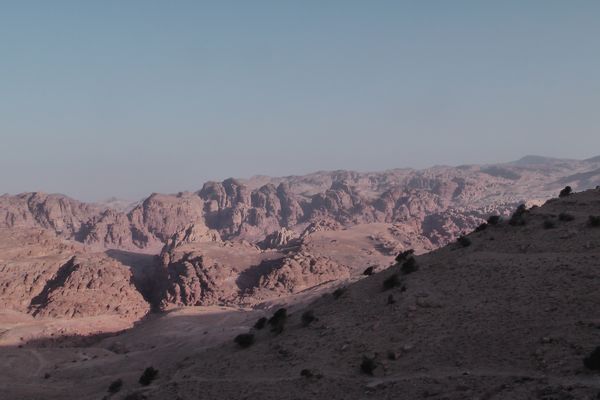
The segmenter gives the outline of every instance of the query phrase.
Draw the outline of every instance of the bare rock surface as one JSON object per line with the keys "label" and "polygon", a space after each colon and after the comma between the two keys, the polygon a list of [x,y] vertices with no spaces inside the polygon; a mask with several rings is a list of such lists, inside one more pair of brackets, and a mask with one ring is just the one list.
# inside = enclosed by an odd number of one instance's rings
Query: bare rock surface
{"label": "bare rock surface", "polygon": [[62,239],[47,230],[35,228],[0,229],[0,305],[2,309],[26,313],[35,317],[76,318],[103,315],[110,315],[133,322],[143,317],[149,310],[149,306],[135,285],[132,272],[125,266],[105,254],[86,251],[85,247],[79,243]]}
{"label": "bare rock surface", "polygon": [[263,248],[269,249],[275,249],[289,246],[293,244],[298,239],[299,235],[294,231],[284,227],[266,236],[264,240],[259,243]]}

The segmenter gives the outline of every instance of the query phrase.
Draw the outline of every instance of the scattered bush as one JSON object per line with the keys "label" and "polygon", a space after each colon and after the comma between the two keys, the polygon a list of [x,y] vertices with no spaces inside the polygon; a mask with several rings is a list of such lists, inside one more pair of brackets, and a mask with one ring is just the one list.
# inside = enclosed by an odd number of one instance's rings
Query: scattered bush
{"label": "scattered bush", "polygon": [[589,216],[588,221],[589,226],[592,227],[600,227],[600,216]]}
{"label": "scattered bush", "polygon": [[509,221],[509,224],[512,226],[522,226],[526,225],[526,222],[524,217],[523,216],[519,216],[513,215]]}
{"label": "scattered bush", "polygon": [[45,373],[44,375],[44,379],[49,379],[51,375],[49,373]]}
{"label": "scattered bush", "polygon": [[243,348],[247,348],[251,346],[254,343],[255,339],[254,334],[250,333],[246,333],[244,334],[240,334],[235,337],[234,342]]}
{"label": "scattered bush", "polygon": [[554,229],[556,226],[555,222],[551,220],[548,219],[544,221],[543,225],[544,229]]}
{"label": "scattered bush", "polygon": [[501,217],[497,215],[493,215],[488,218],[487,223],[490,225],[494,225],[492,226],[499,224],[501,221]]}
{"label": "scattered bush", "polygon": [[308,369],[303,369],[300,374],[303,377],[307,378],[311,378],[315,375]]}
{"label": "scattered bush", "polygon": [[462,247],[468,247],[472,244],[471,239],[465,236],[460,236],[457,241]]}
{"label": "scattered bush", "polygon": [[396,273],[395,273],[390,276],[384,280],[383,284],[384,290],[388,290],[401,285],[401,280],[400,276]]}
{"label": "scattered bush", "polygon": [[526,224],[526,222],[524,217],[525,213],[526,215],[527,209],[525,204],[522,204],[518,206],[516,210],[511,217],[509,221],[509,224],[513,226],[522,226]]}
{"label": "scattered bush", "polygon": [[407,259],[413,254],[414,254],[414,250],[413,249],[409,249],[397,255],[396,260],[395,258],[396,263],[400,264],[401,263]]}
{"label": "scattered bush", "polygon": [[117,379],[110,384],[108,388],[108,392],[113,394],[119,392],[121,389],[123,385],[123,383],[122,379]]}
{"label": "scattered bush", "polygon": [[374,371],[377,367],[377,364],[374,359],[364,356],[362,362],[360,366],[361,371],[364,373],[372,376]]}
{"label": "scattered bush", "polygon": [[148,386],[157,376],[159,372],[159,371],[153,368],[153,367],[149,367],[145,369],[143,373],[139,379],[139,383],[143,386]]}
{"label": "scattered bush", "polygon": [[559,194],[559,198],[567,197],[568,196],[572,194],[572,189],[570,186],[566,186],[565,188],[561,190]]}
{"label": "scattered bush", "polygon": [[387,357],[388,359],[393,361],[398,359],[398,355],[395,351],[391,351],[391,350],[387,352]]}
{"label": "scattered bush", "polygon": [[263,318],[258,319],[254,326],[254,328],[258,330],[262,330],[265,326],[267,322],[267,318],[265,317],[261,317]]}
{"label": "scattered bush", "polygon": [[600,370],[600,346],[599,346],[594,349],[594,350],[590,355],[584,358],[583,362],[585,367],[592,370]]}
{"label": "scattered bush", "polygon": [[394,297],[392,294],[390,294],[387,299],[387,304],[390,305],[395,304],[396,302],[395,298]]}
{"label": "scattered bush", "polygon": [[487,230],[488,225],[487,223],[483,223],[479,225],[475,230],[475,232],[481,232],[485,230],[486,228]]}
{"label": "scattered bush", "polygon": [[405,261],[402,265],[401,268],[401,272],[404,274],[409,274],[415,272],[419,269],[419,267],[414,257],[411,257]]}
{"label": "scattered bush", "polygon": [[308,310],[304,312],[301,317],[302,323],[303,326],[307,326],[311,324],[313,322],[317,320],[312,310]]}
{"label": "scattered bush", "polygon": [[135,392],[127,395],[123,400],[146,400],[147,398],[145,395],[139,392]]}
{"label": "scattered bush", "polygon": [[332,294],[335,299],[339,299],[347,290],[348,289],[344,287],[340,287],[336,289]]}
{"label": "scattered bush", "polygon": [[369,276],[373,275],[374,271],[374,266],[370,266],[364,270],[363,275],[368,276]]}
{"label": "scattered bush", "polygon": [[271,325],[271,331],[276,333],[280,333],[283,331],[285,323],[287,320],[287,310],[284,308],[279,308],[268,321],[269,325]]}
{"label": "scattered bush", "polygon": [[566,213],[560,213],[558,218],[560,219],[558,220],[565,222],[569,222],[575,220],[575,218],[573,215]]}

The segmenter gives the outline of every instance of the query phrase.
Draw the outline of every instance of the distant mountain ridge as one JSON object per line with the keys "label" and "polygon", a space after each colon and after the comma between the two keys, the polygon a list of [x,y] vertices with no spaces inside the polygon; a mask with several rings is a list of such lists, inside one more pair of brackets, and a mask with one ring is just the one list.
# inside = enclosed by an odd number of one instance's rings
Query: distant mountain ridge
{"label": "distant mountain ridge", "polygon": [[35,193],[0,196],[0,227],[39,227],[53,231],[61,237],[100,247],[123,249],[157,251],[174,234],[195,224],[217,231],[223,239],[242,239],[257,243],[283,227],[299,233],[313,221],[331,220],[345,226],[376,222],[414,225],[435,246],[444,245],[465,230],[470,230],[491,212],[506,213],[519,202],[545,200],[567,184],[579,191],[600,185],[600,156],[584,160],[567,160],[529,155],[510,163],[451,167],[434,167],[421,170],[403,169],[366,173],[342,170],[327,172],[317,172],[301,176],[273,177],[259,176],[245,180],[227,179],[222,182],[206,182],[200,191],[174,194],[153,194],[137,204],[129,204],[113,199],[103,205],[87,204],[62,195]]}
{"label": "distant mountain ridge", "polygon": [[[600,185],[600,161],[527,158],[522,162],[451,167],[439,166],[421,170],[402,169],[365,173],[344,170],[278,178],[260,177],[246,180],[228,179],[221,182],[206,182],[199,191],[174,194],[154,193],[125,212],[102,204],[88,204],[57,194],[33,193],[0,196],[0,308],[33,316],[71,319],[106,316],[130,325],[151,310],[187,306],[227,305],[249,307],[360,278],[367,265],[379,270],[387,268],[399,252],[413,248],[417,254],[430,252],[456,240],[458,236],[472,231],[492,214],[508,216],[519,204],[538,205],[555,196],[568,184],[577,191]],[[124,205],[113,199],[108,204]]]}

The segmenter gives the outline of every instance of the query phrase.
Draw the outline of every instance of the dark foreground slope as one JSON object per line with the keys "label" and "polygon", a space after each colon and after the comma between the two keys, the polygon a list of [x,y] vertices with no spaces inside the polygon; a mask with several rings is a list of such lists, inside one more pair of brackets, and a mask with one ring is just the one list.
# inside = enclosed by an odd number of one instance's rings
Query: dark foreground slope
{"label": "dark foreground slope", "polygon": [[[281,334],[272,333],[269,325],[260,331],[251,328],[259,317],[272,315],[275,309],[247,312],[221,310],[202,319],[192,315],[172,313],[143,323],[116,337],[101,340],[87,347],[41,348],[28,344],[24,348],[0,349],[6,372],[0,379],[6,398],[49,399],[101,398],[120,399],[421,399],[595,399],[600,390],[599,374],[584,368],[582,360],[600,344],[600,227],[589,226],[589,215],[600,215],[600,191],[594,190],[558,199],[524,213],[515,223],[503,222],[468,236],[461,244],[455,243],[416,258],[419,269],[406,275],[400,265],[365,278],[332,295],[331,291],[308,304],[291,306]],[[160,370],[157,378],[146,387],[137,382],[143,370],[150,365]],[[243,332],[254,332],[256,342],[246,349],[235,344],[232,338]],[[110,382],[123,378],[123,389],[112,395],[107,392]],[[316,319],[305,327],[301,316],[310,309]],[[360,369],[365,357],[372,360],[372,375]],[[26,363],[29,367],[26,372],[17,370]],[[563,213],[571,214],[575,220],[566,220]],[[398,273],[397,282],[389,279]]]}
{"label": "dark foreground slope", "polygon": [[[338,299],[328,294],[310,306],[318,320],[305,327],[301,323],[301,310],[290,316],[284,331],[279,336],[264,330],[256,332],[256,343],[247,349],[241,349],[232,342],[193,354],[144,393],[149,399],[244,398],[279,399],[425,398],[440,399],[576,399],[595,398],[600,391],[600,378],[583,367],[582,359],[600,343],[600,290],[600,229],[588,226],[588,216],[600,214],[600,191],[590,191],[551,202],[524,215],[525,225],[517,226],[504,223],[470,235],[471,246],[453,244],[418,258],[419,271],[401,276],[401,285],[384,291],[384,281],[400,271],[397,266],[354,284]],[[363,357],[373,358],[376,366],[372,376],[360,371]],[[572,222],[559,221],[558,215],[566,212],[576,217]],[[314,377],[300,376],[303,369],[309,369]],[[397,302],[388,305],[390,294]]]}

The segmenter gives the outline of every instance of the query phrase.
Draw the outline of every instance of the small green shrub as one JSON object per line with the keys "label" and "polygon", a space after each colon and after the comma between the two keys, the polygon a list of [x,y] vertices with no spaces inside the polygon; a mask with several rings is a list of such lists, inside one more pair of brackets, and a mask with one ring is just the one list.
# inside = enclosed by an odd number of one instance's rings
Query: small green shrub
{"label": "small green shrub", "polygon": [[493,215],[489,217],[487,221],[488,224],[494,226],[494,225],[498,225],[501,221],[501,217],[497,215]]}
{"label": "small green shrub", "polygon": [[267,318],[265,317],[260,317],[262,318],[258,319],[254,326],[254,328],[258,330],[262,330],[265,326],[267,322]]}
{"label": "small green shrub", "polygon": [[572,194],[572,189],[570,186],[566,186],[565,188],[561,190],[559,194],[559,198],[567,197],[568,196]]}
{"label": "small green shrub", "polygon": [[479,225],[475,230],[475,232],[481,232],[487,229],[488,225],[487,223],[483,223]]}
{"label": "small green shrub", "polygon": [[414,257],[410,257],[402,264],[401,268],[401,272],[404,274],[409,274],[415,272],[419,269],[419,266]]}
{"label": "small green shrub", "polygon": [[599,346],[595,348],[591,354],[584,358],[583,362],[585,367],[588,369],[593,370],[600,370],[600,346]]}
{"label": "small green shrub", "polygon": [[521,215],[522,215],[527,212],[527,208],[525,204],[520,204],[515,211],[514,214]]}
{"label": "small green shrub", "polygon": [[284,308],[279,308],[268,321],[268,323],[271,327],[271,331],[275,333],[281,333],[284,329],[285,323],[287,320],[287,310]]}
{"label": "small green shrub", "polygon": [[134,392],[127,395],[122,399],[125,400],[145,400],[148,398],[142,393],[138,392]]}
{"label": "small green shrub", "polygon": [[235,337],[234,342],[243,348],[247,348],[251,346],[254,343],[255,339],[254,334],[250,333],[246,333],[244,334],[240,334]]}
{"label": "small green shrub", "polygon": [[513,215],[509,221],[509,224],[512,226],[522,226],[526,225],[526,222],[524,217],[522,216],[517,216]]}
{"label": "small green shrub", "polygon": [[344,295],[347,290],[347,288],[345,287],[340,287],[336,289],[332,294],[335,299],[338,299]]}
{"label": "small green shrub", "polygon": [[363,275],[368,276],[369,276],[373,275],[374,271],[374,266],[370,266],[364,270]]}
{"label": "small green shrub", "polygon": [[551,220],[548,219],[543,222],[543,228],[546,229],[554,229],[556,226],[555,222]]}
{"label": "small green shrub", "polygon": [[303,369],[300,374],[303,377],[307,378],[311,378],[315,375],[308,369]]}
{"label": "small green shrub", "polygon": [[401,285],[401,279],[399,275],[400,274],[394,273],[384,280],[383,285],[384,290],[388,290]]}
{"label": "small green shrub", "polygon": [[518,206],[516,210],[511,217],[509,221],[510,226],[522,226],[526,224],[526,221],[524,216],[527,212],[527,208],[526,208],[525,204],[522,204]]}
{"label": "small green shrub", "polygon": [[317,320],[312,310],[308,310],[304,312],[301,317],[302,325],[306,327],[307,326],[311,324],[313,322]]}
{"label": "small green shrub", "polygon": [[575,220],[575,217],[572,215],[564,212],[559,214],[559,220],[563,222],[569,222]]}
{"label": "small green shrub", "polygon": [[143,373],[139,379],[139,383],[143,386],[148,386],[158,375],[159,371],[152,367],[149,367],[145,369]]}
{"label": "small green shrub", "polygon": [[409,250],[404,251],[397,255],[396,260],[395,258],[396,263],[400,264],[401,263],[407,259],[413,254],[414,254],[414,250],[413,249],[409,249]]}
{"label": "small green shrub", "polygon": [[588,219],[588,223],[590,227],[600,227],[600,216],[594,216],[590,215]]}
{"label": "small green shrub", "polygon": [[117,379],[110,384],[108,388],[108,392],[113,394],[119,392],[121,389],[123,385],[123,383],[122,379]]}
{"label": "small green shrub", "polygon": [[362,362],[360,366],[361,371],[364,373],[372,376],[374,371],[377,367],[377,364],[374,359],[364,356]]}
{"label": "small green shrub", "polygon": [[465,236],[460,236],[457,240],[458,244],[459,244],[463,247],[468,247],[472,244],[471,239]]}

